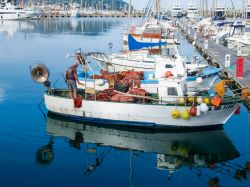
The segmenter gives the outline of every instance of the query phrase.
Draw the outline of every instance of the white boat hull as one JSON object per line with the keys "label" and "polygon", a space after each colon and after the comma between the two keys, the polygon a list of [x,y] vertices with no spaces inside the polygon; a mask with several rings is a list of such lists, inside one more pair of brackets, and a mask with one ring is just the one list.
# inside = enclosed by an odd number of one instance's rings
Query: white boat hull
{"label": "white boat hull", "polygon": [[1,14],[0,12],[0,20],[21,20],[30,18],[34,15],[31,13],[21,13],[23,14],[19,13],[7,14]]}
{"label": "white boat hull", "polygon": [[[149,58],[145,60],[143,60],[142,56],[140,59],[138,55],[138,59],[126,59],[125,55],[121,56],[119,60],[119,57],[116,58],[110,57],[109,60],[99,57],[93,56],[94,59],[98,61],[101,65],[102,67],[106,67],[108,68],[107,70],[111,72],[114,71],[114,72],[123,71],[131,71],[129,70],[138,71],[150,71],[154,70],[156,66],[155,61],[156,63],[156,60],[152,58]],[[196,71],[200,68],[203,68],[207,67],[207,64],[186,64],[187,70],[188,68],[190,72],[195,71]],[[170,58],[165,58],[166,61],[177,63],[183,63],[184,61],[184,59],[183,58],[176,60],[174,60]],[[109,64],[111,64],[111,66],[107,66],[107,62]]]}
{"label": "white boat hull", "polygon": [[[225,124],[231,116],[232,116],[239,106],[239,103],[234,103],[222,105],[218,108],[213,107],[215,106],[210,106],[207,114],[203,113],[199,116],[192,117],[187,120],[180,118],[175,120],[171,115],[171,111],[175,109],[177,107],[171,105],[142,104],[132,103],[125,103],[105,101],[97,101],[83,100],[82,107],[78,108],[74,108],[73,100],[70,98],[49,95],[45,93],[44,97],[46,106],[49,111],[53,113],[65,116],[71,118],[75,120],[96,122],[103,123],[109,123],[143,126],[154,126],[177,127],[187,128],[194,127],[199,128],[203,127],[207,127],[218,126],[218,124]],[[177,109],[180,111],[183,111],[188,108],[184,106],[180,107],[178,105]]]}

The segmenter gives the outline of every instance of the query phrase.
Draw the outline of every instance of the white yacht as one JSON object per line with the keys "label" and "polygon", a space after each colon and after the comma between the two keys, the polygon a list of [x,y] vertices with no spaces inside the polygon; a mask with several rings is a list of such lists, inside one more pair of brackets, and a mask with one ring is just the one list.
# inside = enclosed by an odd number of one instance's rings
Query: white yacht
{"label": "white yacht", "polygon": [[193,0],[191,0],[188,7],[187,12],[187,18],[191,19],[195,19],[198,18],[199,14],[198,8],[196,6]]}
{"label": "white yacht", "polygon": [[224,5],[221,3],[222,4],[217,4],[214,10],[214,15],[213,19],[216,20],[225,20],[226,9]]}
{"label": "white yacht", "polygon": [[71,17],[78,18],[76,17],[80,17],[80,5],[76,3],[73,3],[71,6],[71,14],[70,12],[71,16]]}
{"label": "white yacht", "polygon": [[183,8],[181,6],[179,1],[177,0],[176,1],[173,6],[171,16],[174,17],[182,17],[183,15]]}
{"label": "white yacht", "polygon": [[14,20],[25,19],[30,18],[34,16],[34,11],[32,10],[28,10],[18,7],[14,5],[10,2],[5,2],[0,8],[0,20]]}

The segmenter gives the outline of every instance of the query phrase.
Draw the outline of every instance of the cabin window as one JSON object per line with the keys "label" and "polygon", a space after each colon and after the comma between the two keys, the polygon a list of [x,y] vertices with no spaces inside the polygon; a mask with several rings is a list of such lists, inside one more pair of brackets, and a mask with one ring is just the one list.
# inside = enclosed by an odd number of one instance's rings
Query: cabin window
{"label": "cabin window", "polygon": [[167,64],[166,63],[165,68],[173,68],[173,66],[169,64]]}
{"label": "cabin window", "polygon": [[167,89],[168,95],[173,96],[178,96],[176,87],[168,87]]}

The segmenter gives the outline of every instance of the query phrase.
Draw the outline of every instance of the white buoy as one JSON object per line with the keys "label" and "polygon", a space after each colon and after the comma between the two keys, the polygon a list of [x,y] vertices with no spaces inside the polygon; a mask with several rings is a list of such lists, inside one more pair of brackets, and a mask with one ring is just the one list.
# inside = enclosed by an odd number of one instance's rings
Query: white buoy
{"label": "white buoy", "polygon": [[230,54],[226,54],[225,57],[225,67],[230,67],[231,61],[231,55]]}
{"label": "white buoy", "polygon": [[197,83],[200,84],[204,81],[203,80],[201,77],[197,77],[196,80]]}
{"label": "white buoy", "polygon": [[242,55],[241,52],[241,46],[237,46],[237,55],[238,57]]}
{"label": "white buoy", "polygon": [[197,40],[198,36],[197,33],[194,33],[194,40]]}
{"label": "white buoy", "polygon": [[202,112],[206,114],[209,108],[208,108],[207,104],[203,103],[201,103],[200,106],[201,113]]}
{"label": "white buoy", "polygon": [[208,39],[205,39],[204,43],[204,47],[206,51],[208,48]]}

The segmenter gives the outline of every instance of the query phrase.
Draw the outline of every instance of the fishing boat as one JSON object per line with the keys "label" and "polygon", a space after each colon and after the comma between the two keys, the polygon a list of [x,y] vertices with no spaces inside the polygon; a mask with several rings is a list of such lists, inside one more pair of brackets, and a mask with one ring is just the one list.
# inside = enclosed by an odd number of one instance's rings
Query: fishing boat
{"label": "fishing boat", "polygon": [[[186,85],[186,79],[177,77],[159,79],[159,88],[157,96],[149,94],[144,90],[131,88],[127,94],[113,89],[109,89],[102,92],[96,92],[96,90],[86,88],[78,92],[80,97],[74,99],[70,98],[68,90],[64,89],[51,89],[48,83],[48,78],[49,72],[45,66],[36,65],[36,66],[30,68],[32,76],[35,81],[44,83],[48,87],[48,91],[44,93],[45,105],[49,112],[57,115],[66,117],[72,120],[84,121],[88,121],[105,124],[113,123],[123,125],[133,125],[137,126],[152,127],[187,128],[212,128],[220,126],[226,123],[229,119],[240,106],[241,98],[234,96],[225,96],[221,98],[214,96],[205,95],[205,96],[196,95],[192,96],[186,96],[187,92]],[[225,85],[220,83],[220,87]]]}

